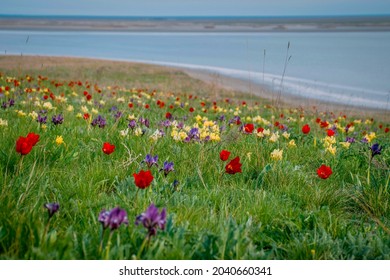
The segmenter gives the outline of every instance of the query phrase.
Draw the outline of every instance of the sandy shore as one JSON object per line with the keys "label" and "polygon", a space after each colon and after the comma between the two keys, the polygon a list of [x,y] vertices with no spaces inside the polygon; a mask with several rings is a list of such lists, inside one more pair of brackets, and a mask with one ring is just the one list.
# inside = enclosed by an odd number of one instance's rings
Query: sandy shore
{"label": "sandy shore", "polygon": [[40,30],[107,31],[150,32],[320,32],[329,31],[333,32],[342,31],[390,31],[390,17],[344,17],[286,18],[271,17],[269,18],[192,18],[188,19],[184,18],[94,18],[42,17],[0,17],[0,30]]}
{"label": "sandy shore", "polygon": [[64,79],[68,78],[84,78],[80,75],[85,71],[97,73],[99,80],[99,84],[104,83],[111,85],[119,81],[113,81],[109,78],[105,80],[99,77],[115,69],[119,73],[130,76],[136,72],[143,75],[149,75],[152,81],[154,76],[163,74],[168,76],[171,80],[168,85],[164,84],[158,85],[151,83],[145,84],[141,84],[134,82],[131,86],[137,87],[141,86],[146,87],[157,87],[162,90],[181,90],[177,83],[183,84],[185,83],[184,87],[190,87],[193,89],[198,87],[211,94],[226,94],[227,91],[230,96],[234,96],[241,100],[247,97],[253,100],[257,98],[264,100],[266,103],[286,108],[300,108],[311,111],[325,111],[370,118],[372,117],[379,118],[385,122],[390,122],[390,114],[388,111],[362,108],[328,102],[307,98],[298,97],[278,92],[274,92],[260,85],[239,79],[212,73],[206,71],[147,64],[99,59],[78,58],[66,57],[32,56],[8,56],[0,55],[0,72],[6,73],[6,71],[16,71],[20,73],[27,73],[34,71],[40,73],[40,70],[45,69],[50,72],[50,69],[57,68],[67,75]]}

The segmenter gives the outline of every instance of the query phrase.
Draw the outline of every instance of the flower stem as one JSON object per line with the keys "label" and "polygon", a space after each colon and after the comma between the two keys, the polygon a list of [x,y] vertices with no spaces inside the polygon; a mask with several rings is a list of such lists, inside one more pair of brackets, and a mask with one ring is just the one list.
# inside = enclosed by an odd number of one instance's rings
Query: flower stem
{"label": "flower stem", "polygon": [[142,244],[137,254],[137,260],[140,260],[141,255],[146,245],[147,243],[149,247],[150,242],[150,238],[149,235],[147,235]]}
{"label": "flower stem", "polygon": [[103,246],[103,242],[105,230],[105,228],[103,228],[102,231],[101,235],[101,239],[99,249],[99,254],[101,254]]}
{"label": "flower stem", "polygon": [[41,242],[43,242],[47,234],[49,228],[50,222],[50,216],[49,218],[46,225],[43,233],[41,238]]}
{"label": "flower stem", "polygon": [[105,250],[106,251],[105,258],[107,260],[109,259],[109,255],[111,244],[111,240],[113,233],[113,231],[110,231],[109,239],[108,240]]}

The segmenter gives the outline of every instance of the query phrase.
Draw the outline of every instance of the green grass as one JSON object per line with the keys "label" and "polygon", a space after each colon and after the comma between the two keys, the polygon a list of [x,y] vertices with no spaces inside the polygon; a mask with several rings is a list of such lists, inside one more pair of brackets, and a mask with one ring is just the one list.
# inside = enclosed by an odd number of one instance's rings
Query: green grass
{"label": "green grass", "polygon": [[[67,66],[41,69],[2,69],[0,103],[15,98],[15,106],[0,110],[0,119],[8,121],[8,126],[0,126],[0,259],[278,259],[390,259],[390,223],[389,194],[390,138],[384,129],[390,125],[380,120],[355,122],[359,117],[349,116],[345,118],[325,113],[274,108],[265,104],[263,100],[247,99],[247,105],[241,105],[242,98],[225,103],[225,98],[233,95],[223,91],[217,100],[207,96],[209,88],[181,73],[150,68],[118,69],[113,66],[87,69],[80,66],[72,72]],[[165,129],[165,136],[155,141],[149,139],[169,110],[178,122],[193,127],[196,122],[195,117],[199,115],[213,121],[225,114],[226,121],[217,121],[218,127],[227,127],[220,135],[220,141],[186,143],[172,139],[172,127]],[[142,226],[135,226],[134,221],[153,202],[159,209],[166,207],[168,216],[165,231],[161,230],[142,248],[147,232]],[[165,177],[156,166],[151,169],[154,179],[150,187],[137,191],[132,174],[148,168],[141,162],[148,153],[159,156],[160,169],[165,161],[173,161],[175,170]],[[103,231],[97,217],[102,209],[111,209],[118,205],[127,211],[129,224],[113,231],[110,243],[108,229],[104,233],[104,247],[99,249]],[[262,126],[280,134],[279,140],[273,144],[267,135],[264,139],[240,132],[239,125],[228,125],[237,109],[243,123],[253,123],[245,118],[259,116],[268,121],[270,125],[255,123],[256,128]],[[126,129],[128,114],[149,119],[151,124],[143,136],[121,136],[120,131]],[[341,126],[336,135],[336,155],[326,152],[322,141],[327,131],[316,122],[316,117]],[[26,136],[30,131],[40,135],[40,140],[28,155],[22,156],[15,151],[15,143],[19,136]],[[87,106],[90,112],[94,108],[108,120],[105,129],[90,126],[90,121],[76,117],[82,106]],[[224,173],[226,163],[219,160],[219,152],[225,148],[231,152],[230,159],[240,156],[243,172],[232,175]],[[41,105],[48,100],[57,108],[48,112],[47,128],[43,127],[27,114],[41,110],[34,101]],[[58,103],[50,99],[43,101],[44,92],[25,93],[24,88],[49,88],[57,98],[64,92],[67,103]],[[339,145],[347,136],[342,128],[354,121],[354,132],[349,133],[357,139],[348,150]],[[316,171],[322,163],[331,166],[333,173],[327,180],[318,178]],[[61,209],[48,221],[47,210],[42,206],[48,202],[58,202]],[[375,156],[370,164],[370,146],[377,142],[383,147],[380,155]],[[277,121],[289,127],[290,139],[284,139],[279,128],[272,125]],[[115,143],[116,151],[106,156],[101,150],[104,142]],[[64,123],[56,126],[51,123],[51,115],[63,113]],[[283,149],[283,158],[279,161],[272,160],[270,154],[275,148]],[[376,137],[369,145],[360,142],[366,133],[376,132]],[[123,117],[116,122],[110,109],[113,105],[123,112]],[[307,122],[313,130],[307,135],[302,135],[301,128]],[[92,104],[85,103],[84,90],[92,93]],[[67,86],[71,80],[82,80],[83,86]],[[56,145],[55,138],[62,135],[66,145]],[[36,75],[47,75],[49,80],[39,82]],[[92,90],[95,83],[103,90],[100,94]],[[139,92],[133,88],[149,88],[138,98]],[[156,105],[157,99],[166,103],[163,109]],[[297,147],[289,148],[288,143],[293,138]],[[64,86],[55,87],[51,81],[63,82]],[[33,82],[26,81],[25,74],[32,74]],[[214,100],[221,111],[213,112]],[[92,88],[85,88],[85,80],[90,81]],[[10,86],[9,95],[5,96],[5,86]],[[21,110],[27,115],[21,117],[15,110]],[[13,75],[21,83],[16,87],[14,81]],[[67,111],[67,105],[73,105],[74,111]],[[173,187],[174,179],[179,181],[178,187]],[[195,108],[195,112],[189,113],[189,107]],[[105,105],[93,104],[103,100]],[[125,102],[117,102],[122,96]],[[128,107],[129,102],[134,104],[133,108]],[[146,102],[151,107],[145,110]]]}

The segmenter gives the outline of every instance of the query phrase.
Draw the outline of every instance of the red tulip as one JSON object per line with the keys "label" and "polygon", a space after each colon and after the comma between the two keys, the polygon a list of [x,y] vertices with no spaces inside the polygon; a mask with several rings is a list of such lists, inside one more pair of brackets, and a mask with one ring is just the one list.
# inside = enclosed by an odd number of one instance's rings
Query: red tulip
{"label": "red tulip", "polygon": [[223,161],[229,160],[228,159],[231,153],[230,152],[226,150],[222,150],[220,153],[220,159]]}
{"label": "red tulip", "polygon": [[33,146],[32,144],[27,137],[24,137],[20,136],[17,141],[16,144],[16,152],[20,153],[22,155],[27,155],[31,151]]}
{"label": "red tulip", "polygon": [[28,133],[27,137],[26,137],[29,142],[30,142],[32,146],[35,146],[36,144],[39,140],[40,136],[38,134],[32,133]]}
{"label": "red tulip", "polygon": [[108,155],[114,152],[115,148],[115,145],[110,144],[109,142],[105,142],[103,145],[102,151],[106,154]]}
{"label": "red tulip", "polygon": [[242,164],[240,162],[240,158],[238,157],[236,157],[227,164],[225,168],[226,173],[231,174],[240,173],[242,172],[241,168]]}
{"label": "red tulip", "polygon": [[320,125],[322,128],[326,128],[330,125],[329,124],[327,121],[322,121],[321,120]]}
{"label": "red tulip", "polygon": [[254,125],[252,124],[246,124],[244,127],[244,132],[250,134],[252,133],[254,129]]}
{"label": "red tulip", "polygon": [[323,179],[327,179],[332,173],[332,171],[330,167],[325,165],[321,165],[317,170],[317,173],[319,177]]}
{"label": "red tulip", "polygon": [[329,136],[330,137],[335,135],[335,131],[331,129],[328,129],[327,132],[327,136]]}
{"label": "red tulip", "polygon": [[260,127],[257,129],[258,134],[259,133],[260,133],[264,131],[264,128]]}
{"label": "red tulip", "polygon": [[302,127],[302,131],[304,134],[308,134],[310,131],[310,126],[307,124],[306,124]]}
{"label": "red tulip", "polygon": [[134,173],[133,175],[135,182],[135,184],[138,188],[143,189],[147,188],[150,185],[154,178],[150,170],[145,171],[141,170],[138,174]]}

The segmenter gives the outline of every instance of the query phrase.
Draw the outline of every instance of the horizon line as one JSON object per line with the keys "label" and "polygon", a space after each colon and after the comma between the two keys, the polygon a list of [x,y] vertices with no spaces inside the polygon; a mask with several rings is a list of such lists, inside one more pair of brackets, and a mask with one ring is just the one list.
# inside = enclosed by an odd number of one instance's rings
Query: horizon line
{"label": "horizon line", "polygon": [[390,17],[390,13],[386,14],[337,14],[315,15],[183,15],[120,15],[81,15],[59,14],[55,15],[51,14],[0,14],[0,17],[33,17],[37,18],[42,17],[47,17],[51,18],[58,17],[65,17],[96,18],[318,18],[351,17]]}

